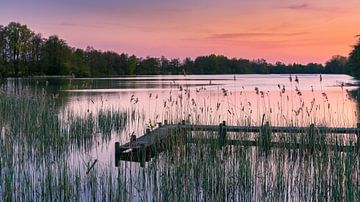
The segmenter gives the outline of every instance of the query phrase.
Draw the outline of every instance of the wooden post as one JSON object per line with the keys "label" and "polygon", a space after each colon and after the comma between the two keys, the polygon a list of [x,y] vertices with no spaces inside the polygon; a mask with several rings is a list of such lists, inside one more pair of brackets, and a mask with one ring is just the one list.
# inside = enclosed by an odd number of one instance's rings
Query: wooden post
{"label": "wooden post", "polygon": [[146,149],[145,144],[141,144],[140,147],[140,159],[141,157],[140,161],[140,165],[141,167],[145,167],[146,152]]}
{"label": "wooden post", "polygon": [[162,124],[161,122],[158,122],[158,126],[159,128],[163,125]]}
{"label": "wooden post", "polygon": [[[183,145],[181,144],[186,144],[186,141],[188,137],[187,136],[187,129],[186,131],[185,127],[181,127],[180,132],[181,136],[180,134],[180,144]],[[182,120],[181,125],[183,126],[187,125],[186,124],[185,120]]]}
{"label": "wooden post", "polygon": [[119,166],[120,154],[120,144],[119,142],[115,142],[115,167],[118,167]]}
{"label": "wooden post", "polygon": [[261,132],[260,136],[261,134],[261,142],[260,140],[261,146],[265,149],[269,149],[271,145],[271,136],[270,125],[268,121],[265,123],[266,124],[262,126]]}
{"label": "wooden post", "polygon": [[221,146],[224,146],[226,142],[227,138],[226,123],[224,120],[223,122],[219,124],[219,142]]}
{"label": "wooden post", "polygon": [[357,146],[360,147],[360,130],[359,132],[360,128],[360,123],[357,123],[357,129],[356,133],[357,137]]}
{"label": "wooden post", "polygon": [[316,146],[321,150],[325,151],[327,147],[325,146],[327,145],[326,140],[326,135],[327,131],[325,130],[328,130],[324,127],[321,127],[316,130],[315,131],[315,127],[313,127],[313,130],[312,128],[315,138],[315,146]]}
{"label": "wooden post", "polygon": [[311,149],[315,149],[314,148],[316,144],[315,131],[315,126],[314,124],[310,124],[309,130],[308,132],[309,140],[308,138],[308,143],[311,148]]}
{"label": "wooden post", "polygon": [[168,120],[164,120],[164,125],[168,125]]}
{"label": "wooden post", "polygon": [[218,131],[219,135],[218,140],[219,140],[219,144],[222,145],[222,140],[223,134],[222,136],[223,129],[223,125],[221,122],[219,125],[219,133]]}

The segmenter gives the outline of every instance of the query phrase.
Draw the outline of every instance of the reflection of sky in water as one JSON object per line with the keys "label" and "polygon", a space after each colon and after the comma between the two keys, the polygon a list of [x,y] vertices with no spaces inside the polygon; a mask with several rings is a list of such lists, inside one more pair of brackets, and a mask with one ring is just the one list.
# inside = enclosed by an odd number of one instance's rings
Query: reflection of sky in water
{"label": "reflection of sky in water", "polygon": [[[322,82],[320,82],[319,75],[298,75],[299,83],[295,82],[295,75],[292,76],[292,84],[289,80],[289,75],[237,75],[234,81],[234,75],[202,75],[198,76],[161,76],[100,79],[73,79],[70,89],[63,90],[69,94],[69,100],[63,109],[79,116],[88,113],[95,113],[100,110],[111,109],[122,109],[130,113],[135,111],[135,119],[128,122],[124,130],[109,142],[95,149],[93,155],[105,163],[113,159],[115,141],[128,142],[131,133],[141,136],[149,123],[153,125],[166,119],[170,122],[176,123],[183,119],[188,120],[192,123],[217,124],[224,120],[230,125],[260,125],[264,113],[266,121],[270,121],[270,125],[285,126],[293,125],[298,126],[307,126],[311,124],[339,127],[354,127],[357,122],[357,111],[356,102],[350,98],[346,90],[354,87],[341,87],[341,83],[353,83],[352,77],[342,75],[322,75]],[[258,87],[258,93],[254,90]],[[285,91],[280,93],[285,87]]]}
{"label": "reflection of sky in water", "polygon": [[[296,76],[292,75],[293,83],[289,82],[289,75],[236,75],[236,81],[233,75],[205,75],[199,76],[162,76],[117,78],[107,79],[97,79],[90,83],[81,87],[81,83],[90,79],[75,79],[71,88],[63,91],[69,92],[70,99],[65,107],[79,114],[90,111],[95,111],[107,108],[116,108],[131,109],[141,112],[145,120],[150,120],[154,122],[177,118],[191,120],[203,123],[217,123],[223,119],[235,123],[239,123],[238,119],[247,117],[251,121],[246,124],[257,124],[261,116],[265,113],[273,125],[300,125],[307,124],[305,120],[311,118],[312,122],[335,126],[349,126],[355,123],[351,114],[356,111],[355,103],[349,100],[346,90],[353,87],[340,88],[341,83],[352,83],[351,77],[343,75],[323,75],[323,81],[319,82],[319,75],[298,75],[299,83],[294,82]],[[212,115],[212,117],[195,117],[202,116],[200,110],[203,114]],[[308,116],[299,116],[305,113]],[[258,88],[258,94],[254,89]],[[278,115],[284,115],[280,119]],[[284,93],[279,93],[284,89]],[[188,94],[185,89],[189,89]],[[133,84],[125,84],[129,82]]]}
{"label": "reflection of sky in water", "polygon": [[[67,97],[66,102],[62,107],[62,113],[72,112],[79,117],[87,113],[96,114],[98,110],[118,109],[130,112],[135,111],[136,118],[127,124],[124,130],[113,139],[108,144],[100,149],[104,150],[104,155],[114,152],[107,152],[108,148],[112,149],[114,141],[127,142],[131,133],[141,136],[150,121],[153,126],[158,122],[166,119],[170,121],[177,122],[183,119],[188,119],[191,123],[217,124],[224,120],[230,125],[257,125],[261,122],[263,114],[272,125],[308,125],[314,122],[319,125],[352,127],[356,125],[356,103],[349,99],[346,90],[354,87],[347,87],[341,88],[341,84],[355,83],[350,76],[342,75],[322,75],[322,83],[319,75],[298,75],[299,83],[295,82],[296,76],[292,74],[292,82],[289,81],[289,75],[182,75],[169,75],[165,76],[151,76],[85,79],[79,78],[55,78],[21,79],[28,84],[43,86],[51,92],[58,93],[62,96]],[[184,89],[189,89],[191,93],[186,93]],[[297,89],[301,92],[301,96],[297,95]],[[256,95],[255,87],[260,91]],[[280,93],[285,86],[285,93]]]}
{"label": "reflection of sky in water", "polygon": [[[262,88],[268,90],[273,90],[277,89],[277,85],[285,85],[286,89],[290,89],[291,85],[289,81],[289,75],[190,75],[188,76],[177,75],[173,76],[158,76],[134,77],[112,78],[84,79],[72,79],[75,88],[69,89],[67,90],[71,92],[109,92],[126,91],[127,88],[139,90],[152,89],[171,89],[181,86],[188,86],[194,88],[201,86],[207,87],[209,89],[215,89],[219,86],[232,90],[243,87],[248,90],[252,90],[255,87]],[[343,75],[322,75],[323,80],[320,82],[320,75],[298,75],[299,84],[299,88],[306,89],[314,88],[312,89],[325,89],[330,87],[339,86],[343,83],[346,84],[355,82],[349,76]],[[293,85],[295,86],[296,75],[292,75]]]}
{"label": "reflection of sky in water", "polygon": [[[201,75],[197,76],[159,76],[87,79],[64,78],[55,80],[39,79],[24,79],[23,82],[27,81],[31,84],[38,84],[53,93],[59,94],[64,100],[60,108],[60,115],[66,117],[67,113],[71,113],[78,117],[91,113],[95,115],[101,110],[117,110],[124,111],[134,115],[119,134],[112,132],[112,138],[108,141],[102,142],[101,138],[87,151],[72,150],[68,157],[71,167],[79,168],[96,159],[98,168],[114,171],[114,144],[117,140],[123,143],[128,141],[132,133],[141,136],[149,123],[153,125],[160,121],[166,120],[176,123],[183,119],[189,120],[191,123],[218,124],[224,120],[230,125],[259,125],[265,113],[265,121],[270,121],[270,125],[283,126],[307,126],[311,124],[339,127],[355,127],[357,122],[357,102],[349,96],[347,91],[355,88],[350,86],[341,87],[341,83],[354,83],[351,77],[343,75],[323,75],[321,83],[319,75],[298,75],[299,83],[295,82],[295,76],[292,77],[293,83],[289,82],[289,75],[237,75],[234,81],[234,75]],[[142,179],[137,176],[140,171],[155,172],[158,176],[168,163],[166,155],[162,153],[157,161],[159,167],[154,170],[147,170],[140,168],[138,163],[122,163],[121,168],[128,178],[132,174],[135,183],[140,185],[144,181],[151,181],[152,179]],[[255,148],[251,148],[248,154],[253,162],[250,168],[260,172],[267,170],[257,166],[256,162],[264,162],[257,154]],[[277,169],[276,159],[269,158],[269,169],[275,174]],[[285,164],[286,172],[293,165],[290,161]],[[240,160],[235,162],[240,164]]]}

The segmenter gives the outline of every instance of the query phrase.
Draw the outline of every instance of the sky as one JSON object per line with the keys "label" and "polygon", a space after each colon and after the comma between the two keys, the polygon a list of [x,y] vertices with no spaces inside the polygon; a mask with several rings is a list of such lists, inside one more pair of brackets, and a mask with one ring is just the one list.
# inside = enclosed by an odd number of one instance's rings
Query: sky
{"label": "sky", "polygon": [[186,57],[194,58],[201,55],[219,54],[231,57],[253,59],[263,58],[272,63],[279,61],[286,63],[308,63],[313,62],[324,63],[334,55],[348,55],[357,40],[355,36],[360,34],[360,0],[225,0],[31,0],[0,0],[0,24],[5,25],[12,21],[19,22],[26,25],[36,32],[42,33],[44,37],[56,34],[65,40],[69,45],[80,48],[91,46],[97,49],[115,51],[119,53],[135,54],[140,57],[153,56],[158,57],[163,56],[182,59]]}

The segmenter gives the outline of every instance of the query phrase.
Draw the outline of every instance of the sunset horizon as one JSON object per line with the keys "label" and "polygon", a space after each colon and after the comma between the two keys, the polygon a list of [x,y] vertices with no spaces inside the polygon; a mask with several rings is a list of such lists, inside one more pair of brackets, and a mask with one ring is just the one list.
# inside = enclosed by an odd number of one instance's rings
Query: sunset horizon
{"label": "sunset horizon", "polygon": [[1,0],[0,10],[0,201],[251,201],[360,201],[360,0],[318,0],[195,0]]}
{"label": "sunset horizon", "polygon": [[315,2],[307,1],[293,1],[285,3],[279,0],[271,1],[238,2],[232,0],[224,2],[208,1],[190,2],[192,1],[170,2],[160,0],[150,3],[142,1],[136,3],[129,1],[118,2],[110,0],[106,1],[48,2],[41,0],[33,2],[18,2],[4,1],[0,15],[0,24],[5,25],[12,21],[24,24],[37,33],[41,33],[45,37],[56,35],[63,39],[71,46],[84,49],[88,46],[105,51],[113,51],[141,57],[157,57],[178,58],[182,59],[213,54],[246,59],[264,59],[272,64],[278,61],[288,64],[293,63],[325,63],[334,55],[348,56],[353,46],[357,41],[356,37],[360,32],[357,28],[360,24],[357,20],[360,16],[357,11],[360,7],[355,1],[349,1],[345,4],[340,1],[319,1]]}

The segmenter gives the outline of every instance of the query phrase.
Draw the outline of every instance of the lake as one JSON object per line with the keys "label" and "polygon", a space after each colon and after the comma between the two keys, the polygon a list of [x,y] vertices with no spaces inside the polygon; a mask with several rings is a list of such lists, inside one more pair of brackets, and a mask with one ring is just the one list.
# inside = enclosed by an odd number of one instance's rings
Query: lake
{"label": "lake", "polygon": [[[197,124],[218,124],[225,120],[227,125],[246,126],[258,126],[267,121],[273,126],[306,127],[311,125],[329,127],[356,127],[359,120],[358,109],[356,80],[346,75],[168,75],[107,78],[72,78],[40,77],[16,79],[8,79],[1,85],[0,112],[0,145],[2,154],[0,158],[0,198],[19,200],[101,200],[105,201],[120,200],[130,201],[169,200],[232,200],[236,201],[276,199],[289,200],[309,200],[322,197],[330,200],[356,198],[359,185],[357,177],[359,161],[356,151],[346,153],[330,151],[317,153],[295,149],[274,148],[265,153],[256,148],[235,145],[217,149],[213,146],[203,146],[187,143],[161,153],[143,167],[135,162],[121,161],[119,167],[114,166],[114,142],[127,143],[131,135],[142,136],[146,128],[155,128],[158,122],[166,121],[176,124],[184,120],[188,123]],[[350,135],[335,140],[349,145],[357,139]],[[255,138],[256,134],[249,134],[248,138]],[[17,189],[21,191],[13,193]]]}

